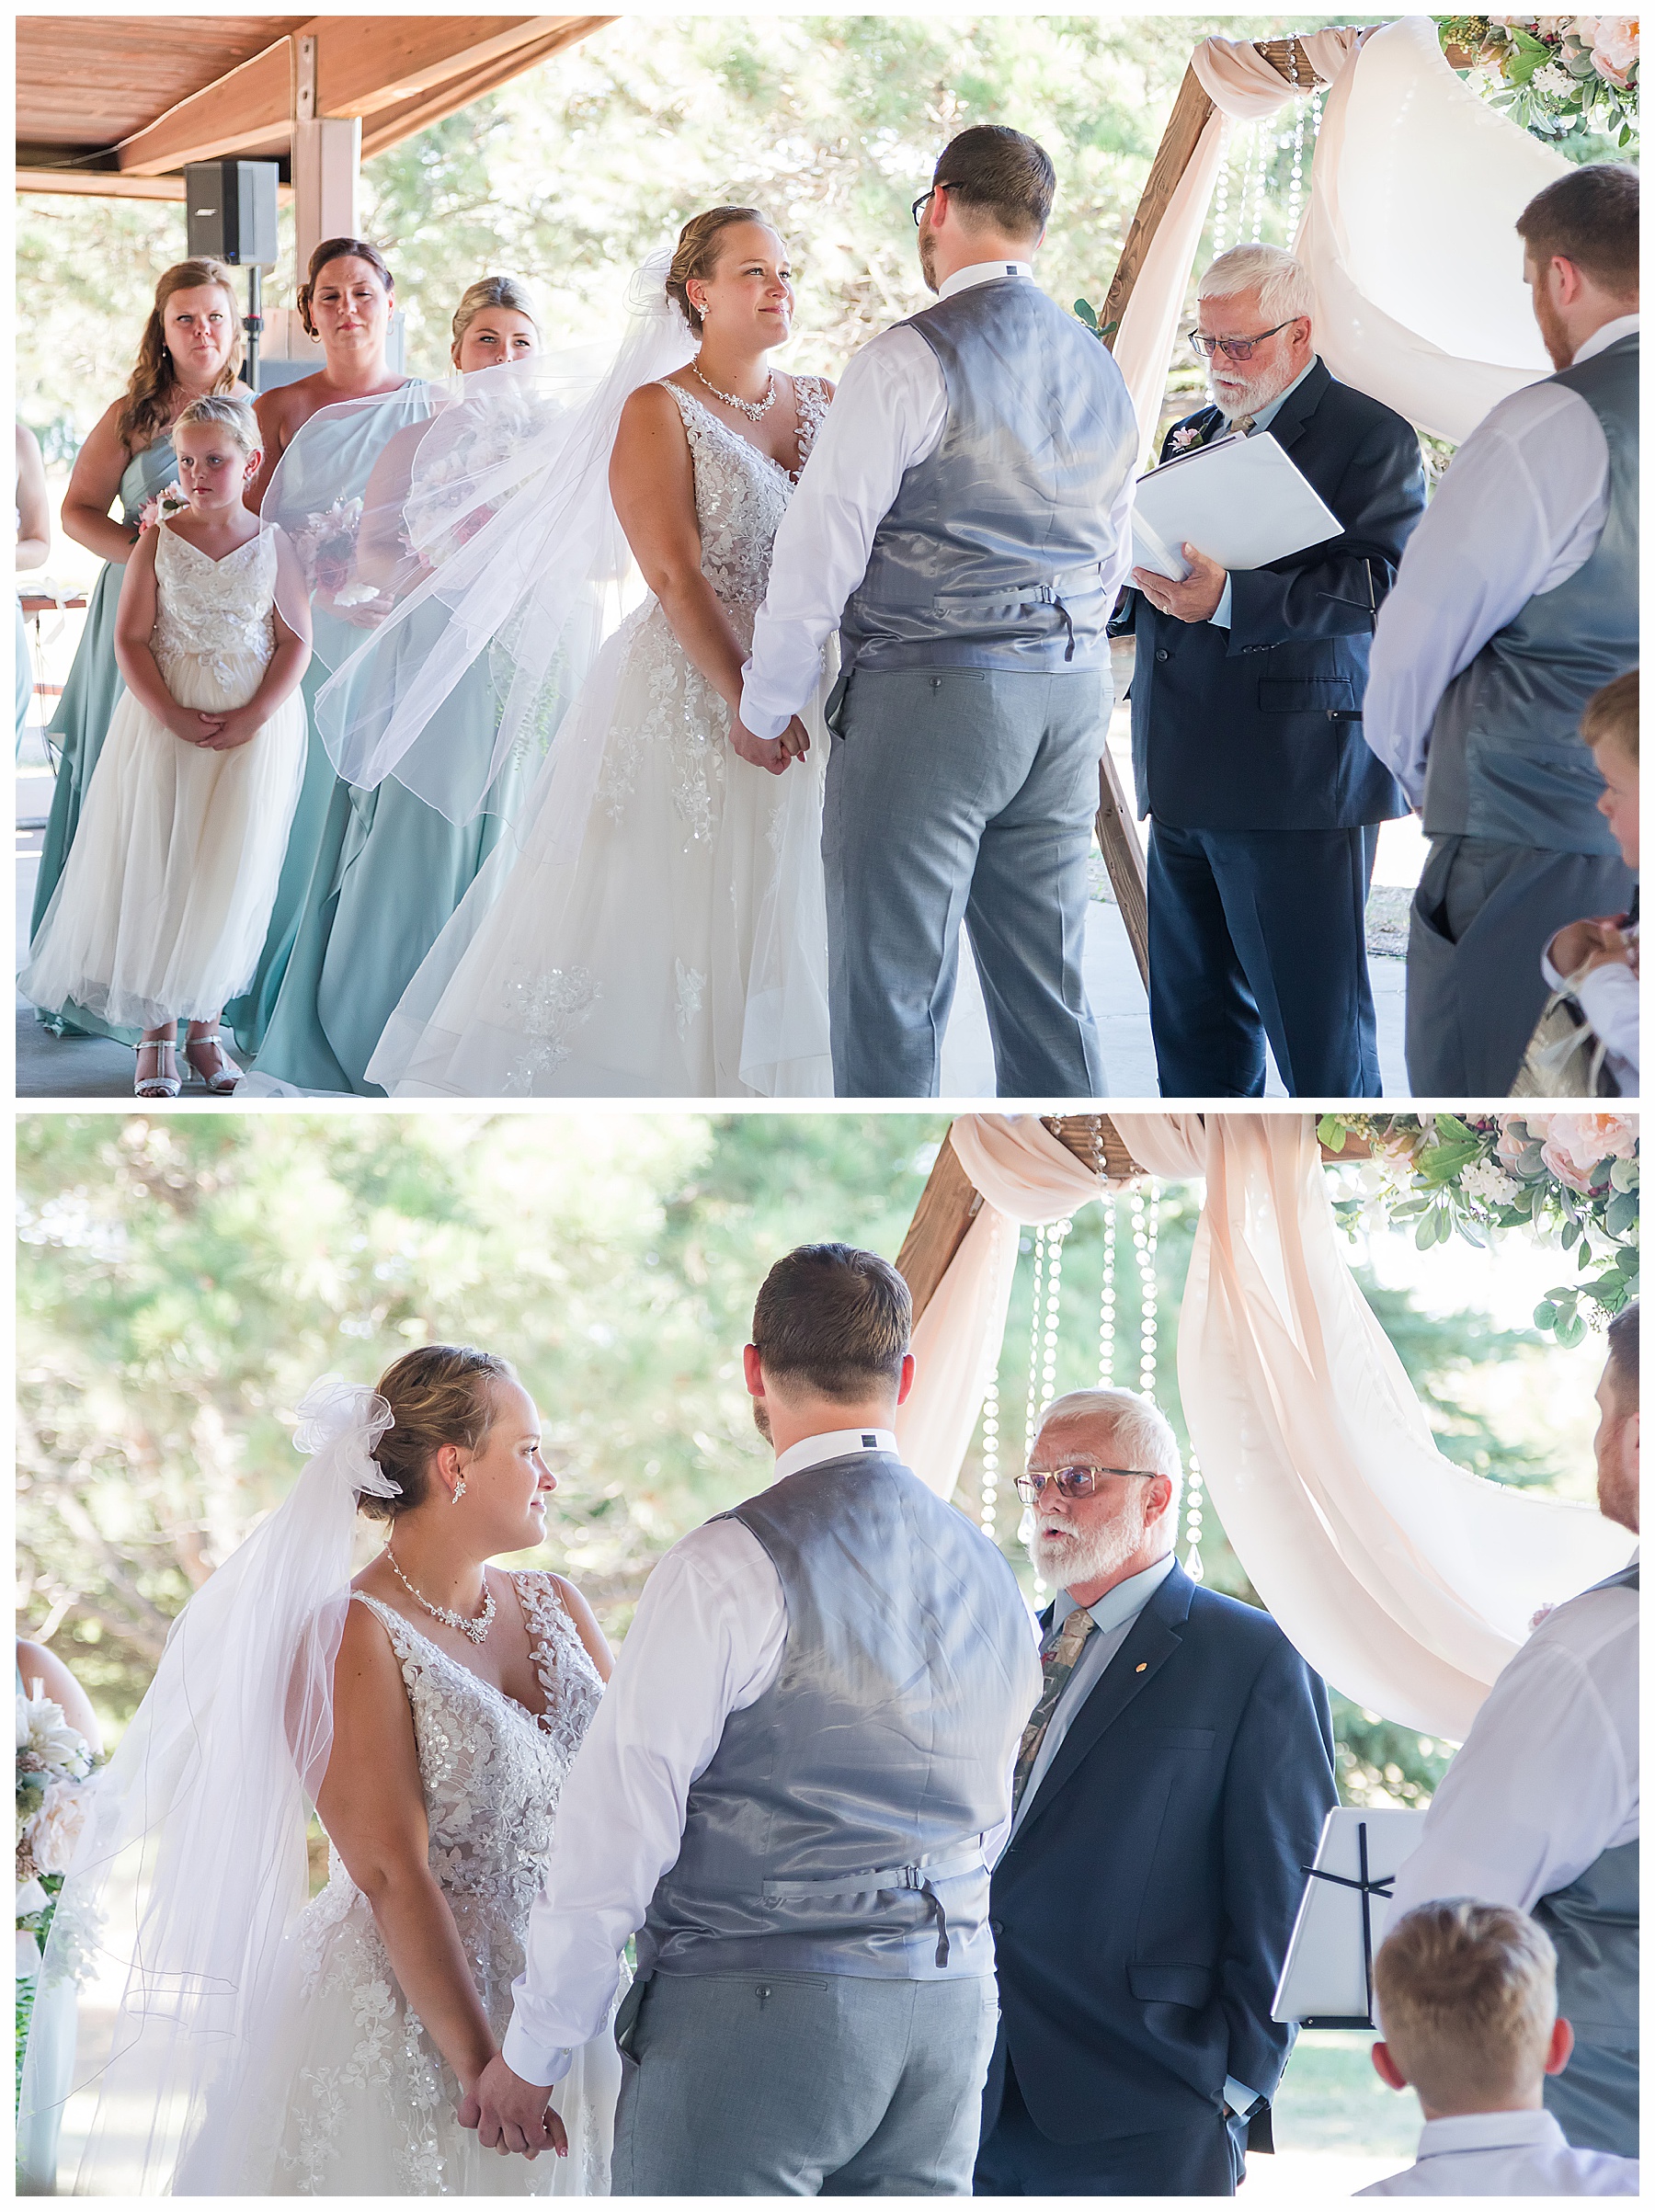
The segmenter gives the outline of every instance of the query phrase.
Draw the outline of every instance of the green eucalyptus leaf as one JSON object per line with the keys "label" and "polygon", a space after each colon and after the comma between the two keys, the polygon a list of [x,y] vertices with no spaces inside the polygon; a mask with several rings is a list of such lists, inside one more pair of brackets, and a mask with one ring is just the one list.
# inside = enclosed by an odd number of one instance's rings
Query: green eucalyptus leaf
{"label": "green eucalyptus leaf", "polygon": [[1572,1348],[1582,1340],[1586,1332],[1585,1319],[1577,1313],[1566,1319],[1559,1321],[1555,1331],[1558,1342],[1567,1348]]}
{"label": "green eucalyptus leaf", "polygon": [[1552,1328],[1558,1317],[1558,1306],[1551,1299],[1546,1299],[1535,1306],[1533,1317],[1535,1326],[1545,1331]]}

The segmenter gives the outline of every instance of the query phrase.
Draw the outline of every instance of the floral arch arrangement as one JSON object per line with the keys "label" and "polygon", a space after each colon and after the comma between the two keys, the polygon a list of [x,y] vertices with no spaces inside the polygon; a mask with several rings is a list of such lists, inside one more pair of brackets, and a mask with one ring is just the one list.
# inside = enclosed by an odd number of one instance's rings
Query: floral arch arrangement
{"label": "floral arch arrangement", "polygon": [[1556,1286],[1535,1309],[1535,1324],[1567,1347],[1581,1341],[1591,1317],[1610,1317],[1638,1295],[1638,1166],[1637,1117],[1629,1113],[1525,1113],[1469,1117],[1437,1115],[1328,1115],[1317,1130],[1323,1146],[1353,1166],[1358,1189],[1333,1201],[1335,1212],[1352,1234],[1363,1221],[1413,1222],[1418,1248],[1426,1249],[1457,1234],[1479,1248],[1511,1228],[1525,1227],[1572,1258],[1580,1279]]}

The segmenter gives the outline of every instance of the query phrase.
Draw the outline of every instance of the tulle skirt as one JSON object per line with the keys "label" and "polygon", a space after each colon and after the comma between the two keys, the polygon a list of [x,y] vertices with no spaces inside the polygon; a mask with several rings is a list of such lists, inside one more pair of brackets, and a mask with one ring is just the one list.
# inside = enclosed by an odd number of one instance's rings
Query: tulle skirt
{"label": "tulle skirt", "polygon": [[[226,753],[203,749],[176,737],[128,690],[115,706],[63,872],[31,946],[19,986],[36,1007],[53,1010],[74,1001],[118,1028],[152,1029],[177,1019],[209,1019],[250,981],[265,939],[304,764],[307,724],[298,694],[291,695],[248,743]],[[172,657],[163,673],[178,703],[203,711],[234,707],[254,696],[267,664],[257,655]]]}
{"label": "tulle skirt", "polygon": [[[831,1094],[825,896],[819,829],[828,747],[820,689],[804,717],[813,740],[806,759],[776,777],[740,759],[728,744],[729,709],[682,652],[656,602],[637,609],[604,647],[559,733],[533,794],[405,992],[368,1066],[369,1077],[397,1095],[769,1096]],[[753,609],[727,609],[739,635],[750,639]]]}
{"label": "tulle skirt", "polygon": [[[247,2067],[233,2093],[211,2109],[174,2183],[174,2195],[404,2196],[445,2195],[531,2196],[608,2195],[621,2065],[611,2025],[576,2052],[570,2071],[550,2094],[569,2138],[566,2159],[543,2151],[533,2161],[485,2149],[457,2120],[460,2087],[397,1984],[368,1902],[338,1874],[304,1911],[263,2025],[250,2040]],[[496,2037],[502,2036],[511,2013],[510,1978],[523,1967],[522,1945],[506,1920],[485,1899],[450,1895],[457,1926]]]}

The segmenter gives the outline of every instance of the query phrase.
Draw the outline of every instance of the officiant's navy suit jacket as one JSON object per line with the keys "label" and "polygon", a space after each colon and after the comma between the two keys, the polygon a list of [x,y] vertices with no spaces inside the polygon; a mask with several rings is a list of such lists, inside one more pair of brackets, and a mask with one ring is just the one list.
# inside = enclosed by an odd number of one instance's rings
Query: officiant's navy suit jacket
{"label": "officiant's navy suit jacket", "polygon": [[[1232,608],[1229,630],[1160,614],[1135,589],[1111,627],[1137,640],[1131,691],[1134,762],[1138,811],[1172,827],[1209,830],[1325,830],[1376,823],[1409,812],[1399,787],[1363,740],[1361,717],[1375,611],[1391,587],[1408,538],[1424,508],[1424,473],[1418,437],[1403,416],[1333,378],[1318,359],[1284,402],[1268,430],[1343,525],[1343,534],[1262,569],[1231,572]],[[1208,406],[1173,428],[1160,458],[1170,457],[1181,432],[1194,428],[1204,438],[1224,427],[1218,409]]]}
{"label": "officiant's navy suit jacket", "polygon": [[1199,1587],[1177,1566],[1154,1592],[1072,1722],[993,1876],[990,1898],[1002,2020],[985,2089],[984,2140],[998,2118],[1009,2054],[1026,2108],[1041,2133],[1064,2145],[1188,2127],[1219,2113],[1227,2076],[1273,2098],[1294,2035],[1269,2017],[1274,1990],[1325,1814],[1337,1802],[1332,1727],[1327,1689],[1266,1613]]}

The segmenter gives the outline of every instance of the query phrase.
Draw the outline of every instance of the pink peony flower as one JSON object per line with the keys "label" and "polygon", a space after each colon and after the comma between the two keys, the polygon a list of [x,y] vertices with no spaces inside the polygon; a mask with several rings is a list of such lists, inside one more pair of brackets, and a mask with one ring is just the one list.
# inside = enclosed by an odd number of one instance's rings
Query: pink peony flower
{"label": "pink peony flower", "polygon": [[1522,1153],[1536,1135],[1544,1137],[1548,1116],[1542,1115],[1502,1117],[1501,1133],[1497,1142],[1495,1156],[1502,1166],[1514,1172]]}
{"label": "pink peony flower", "polygon": [[1592,59],[1599,76],[1623,89],[1628,87],[1639,59],[1639,18],[1602,17],[1598,19],[1592,41]]}
{"label": "pink peony flower", "polygon": [[1592,1189],[1593,1170],[1605,1159],[1633,1157],[1637,1142],[1636,1118],[1623,1114],[1556,1114],[1551,1116],[1541,1157],[1559,1181],[1582,1193]]}
{"label": "pink peony flower", "polygon": [[85,1785],[73,1780],[52,1782],[45,1791],[40,1810],[31,1824],[28,1841],[29,1853],[40,1873],[67,1875],[88,1811],[89,1792]]}

